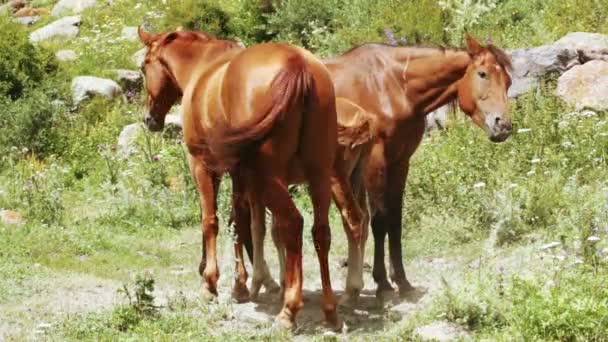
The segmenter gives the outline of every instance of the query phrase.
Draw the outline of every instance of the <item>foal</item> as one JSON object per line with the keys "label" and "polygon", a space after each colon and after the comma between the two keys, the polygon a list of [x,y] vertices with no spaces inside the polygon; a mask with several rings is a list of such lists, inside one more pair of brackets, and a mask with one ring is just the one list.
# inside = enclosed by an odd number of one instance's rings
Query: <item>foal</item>
{"label": "foal", "polygon": [[[200,32],[179,31],[155,35],[138,28],[139,38],[148,48],[143,69],[148,95],[144,122],[151,131],[163,129],[166,114],[181,94],[184,140],[189,152],[190,165],[201,198],[203,241],[207,261],[201,260],[202,290],[204,296],[217,296],[218,269],[216,251],[218,228],[216,201],[220,175],[229,169],[237,193],[246,195],[269,208],[278,229],[277,234],[286,252],[284,305],[276,319],[283,327],[294,327],[296,315],[302,305],[302,238],[303,220],[287,190],[290,169],[297,164],[303,180],[308,184],[314,209],[313,237],[320,264],[323,292],[322,304],[327,322],[336,327],[341,326],[336,310],[336,301],[331,286],[328,262],[330,239],[328,212],[331,198],[330,179],[336,151],[337,127],[334,89],[326,67],[307,50],[285,44],[266,43],[242,49],[236,42],[221,40]],[[246,291],[246,272],[243,264],[242,241],[240,237],[236,253],[238,274],[235,285],[236,291]],[[236,214],[237,226],[243,226]]]}

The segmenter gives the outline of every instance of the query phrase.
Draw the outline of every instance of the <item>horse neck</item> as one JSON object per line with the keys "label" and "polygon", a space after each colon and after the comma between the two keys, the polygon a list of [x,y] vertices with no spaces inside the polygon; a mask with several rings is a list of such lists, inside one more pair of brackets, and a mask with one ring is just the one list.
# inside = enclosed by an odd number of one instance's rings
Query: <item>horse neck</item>
{"label": "horse neck", "polygon": [[463,78],[471,61],[470,55],[464,51],[441,50],[437,49],[433,52],[427,48],[416,49],[410,48],[396,49],[394,56],[398,66],[395,71],[400,73],[404,80],[407,99],[417,115],[425,115],[450,102],[457,98],[459,81]]}

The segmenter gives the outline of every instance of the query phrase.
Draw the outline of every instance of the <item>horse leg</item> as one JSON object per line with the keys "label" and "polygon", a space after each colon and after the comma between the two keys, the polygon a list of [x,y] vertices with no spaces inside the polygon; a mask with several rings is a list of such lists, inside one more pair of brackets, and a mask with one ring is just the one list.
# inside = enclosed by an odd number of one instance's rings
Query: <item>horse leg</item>
{"label": "horse leg", "polygon": [[199,272],[202,277],[202,295],[204,299],[210,299],[217,296],[217,282],[220,276],[217,261],[216,244],[217,246],[217,236],[219,228],[218,221],[216,213],[217,209],[217,193],[219,188],[220,176],[209,171],[201,159],[194,157],[190,159],[191,168],[200,197],[200,202],[202,215],[202,221],[201,225],[203,240],[202,246],[203,254],[199,268]]}
{"label": "horse leg", "polygon": [[234,244],[235,266],[235,280],[232,292],[232,296],[238,304],[249,300],[249,292],[247,286],[247,273],[245,265],[243,250],[243,246],[248,236],[250,240],[250,219],[251,217],[248,208],[246,197],[244,179],[242,172],[235,171],[230,174],[233,182],[233,198],[234,221],[236,237],[236,243]]}
{"label": "horse leg", "polygon": [[286,260],[284,304],[282,309],[276,319],[279,324],[285,328],[291,329],[295,326],[297,313],[303,305],[302,296],[303,275],[302,274],[302,245],[303,219],[290,196],[285,182],[283,182],[276,177],[273,177],[264,182],[264,190],[263,195],[265,205],[270,209],[273,215],[273,221],[276,225],[278,230],[278,234],[286,250]]}
{"label": "horse leg", "polygon": [[279,298],[283,299],[285,288],[285,279],[286,257],[286,252],[279,235],[279,230],[274,219],[273,219],[271,233],[273,242],[275,246],[277,252],[280,270],[280,274],[279,278],[280,282],[280,287]]}
{"label": "horse leg", "polygon": [[277,292],[280,290],[279,285],[275,282],[270,274],[269,269],[264,256],[264,242],[266,230],[265,223],[265,208],[260,199],[256,197],[254,193],[250,193],[249,203],[251,210],[251,228],[254,254],[253,261],[253,271],[251,291],[251,295],[252,299],[257,299],[261,287],[263,284],[267,292]]}
{"label": "horse leg", "polygon": [[[333,329],[341,329],[342,323],[339,319],[337,313],[337,302],[331,284],[328,257],[331,241],[331,233],[329,223],[329,209],[331,202],[331,190],[330,186],[331,180],[329,171],[324,172],[321,168],[309,167],[307,171],[309,182],[309,190],[313,206],[314,216],[314,221],[312,229],[313,240],[318,257],[323,291],[322,308],[325,314],[326,321]],[[354,238],[358,245],[358,236]]]}
{"label": "horse leg", "polygon": [[361,239],[363,227],[363,221],[362,212],[358,205],[350,185],[343,172],[336,171],[336,175],[332,179],[332,190],[334,201],[341,214],[344,229],[347,236],[349,252],[348,253],[348,268],[345,292],[340,300],[340,304],[348,307],[352,307],[356,304],[359,295],[363,287],[363,250],[364,246],[361,243]]}
{"label": "horse leg", "polygon": [[391,278],[399,288],[400,295],[404,296],[410,293],[414,288],[407,279],[404,269],[403,262],[401,238],[402,234],[402,214],[404,189],[410,164],[408,163],[401,167],[394,166],[394,170],[390,170],[387,191],[387,207],[389,248],[389,252],[391,268]]}

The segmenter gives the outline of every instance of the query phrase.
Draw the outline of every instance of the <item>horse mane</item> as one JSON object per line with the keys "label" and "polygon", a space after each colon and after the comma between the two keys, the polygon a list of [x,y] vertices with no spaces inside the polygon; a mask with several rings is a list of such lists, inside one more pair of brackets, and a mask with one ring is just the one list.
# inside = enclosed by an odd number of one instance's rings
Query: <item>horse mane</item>
{"label": "horse mane", "polygon": [[[459,52],[466,51],[465,49],[446,45],[413,45],[397,46],[385,43],[371,42],[365,42],[349,49],[339,55],[334,57],[335,58],[345,57],[368,49],[377,48],[377,49],[389,51],[393,49],[405,48],[414,49],[433,49],[439,52]],[[510,56],[505,51],[493,44],[487,44],[484,49],[494,55],[498,64],[510,72],[513,70],[512,61]],[[326,60],[331,60],[331,58]]]}

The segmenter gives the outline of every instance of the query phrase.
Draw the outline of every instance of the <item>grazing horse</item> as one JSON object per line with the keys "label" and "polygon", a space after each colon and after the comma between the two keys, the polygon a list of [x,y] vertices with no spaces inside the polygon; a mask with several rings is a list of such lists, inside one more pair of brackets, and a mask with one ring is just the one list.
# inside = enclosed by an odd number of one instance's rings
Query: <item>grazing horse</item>
{"label": "grazing horse", "polygon": [[[328,262],[330,239],[328,216],[331,197],[331,172],[336,153],[337,125],[334,88],[327,68],[308,51],[287,44],[267,43],[244,48],[235,42],[217,39],[205,33],[186,31],[152,34],[138,28],[139,38],[148,48],[143,68],[148,96],[144,122],[151,131],[163,129],[166,114],[181,94],[184,142],[188,149],[191,170],[200,194],[204,255],[201,261],[202,289],[204,297],[217,297],[218,270],[216,248],[218,230],[217,207],[217,194],[220,176],[228,170],[232,177],[234,192],[269,208],[277,228],[277,234],[286,253],[284,305],[276,321],[287,329],[295,325],[296,315],[302,305],[302,241],[303,219],[290,196],[287,187],[290,168],[301,170],[302,180],[307,183],[314,209],[313,238],[320,264],[323,293],[322,306],[327,323],[339,329],[341,325],[336,308],[337,304],[331,286]],[[243,240],[239,235],[235,249],[237,268],[234,292],[247,296],[246,275],[242,250]],[[243,225],[241,215],[234,215],[238,232]]]}
{"label": "grazing horse", "polygon": [[[494,45],[483,46],[474,38],[466,33],[466,49],[429,48],[425,47],[398,47],[382,44],[363,44],[339,56],[323,61],[331,74],[337,97],[349,100],[371,116],[373,140],[368,154],[352,155],[345,163],[360,171],[351,175],[351,187],[356,190],[356,197],[365,201],[365,193],[361,194],[359,190],[363,188],[368,197],[374,243],[373,277],[378,286],[376,295],[381,298],[384,292],[394,291],[388,279],[384,261],[384,245],[388,234],[391,278],[397,285],[401,296],[407,296],[415,290],[406,277],[403,265],[401,240],[403,199],[410,159],[422,140],[425,130],[425,118],[427,114],[446,104],[451,105],[456,102],[464,113],[472,119],[473,123],[483,129],[493,142],[501,142],[507,139],[512,131],[507,94],[511,81],[509,73],[512,68],[509,56]],[[362,288],[362,259],[363,253],[352,249],[357,245],[349,243],[349,271],[343,303],[354,303]],[[364,245],[368,226],[364,226],[361,244]],[[262,229],[251,229],[255,242],[257,233]]]}

